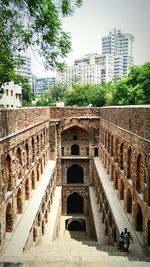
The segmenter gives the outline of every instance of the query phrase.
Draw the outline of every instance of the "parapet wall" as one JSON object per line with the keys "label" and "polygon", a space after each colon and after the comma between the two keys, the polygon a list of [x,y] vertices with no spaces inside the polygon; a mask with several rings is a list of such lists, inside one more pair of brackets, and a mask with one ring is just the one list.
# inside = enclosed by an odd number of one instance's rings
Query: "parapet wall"
{"label": "parapet wall", "polygon": [[34,108],[7,109],[0,109],[0,138],[22,130],[26,128],[51,119],[54,120],[61,120],[65,118],[74,117],[101,117],[102,119],[131,132],[146,139],[150,140],[150,104],[145,106],[126,106],[106,107],[98,108],[62,107],[50,108],[46,107]]}
{"label": "parapet wall", "polygon": [[10,109],[0,109],[0,138],[4,137],[11,134],[22,130],[28,127],[32,126],[50,119],[50,109],[47,107],[42,107],[40,108],[30,108]]}
{"label": "parapet wall", "polygon": [[100,115],[100,108],[96,108],[78,107],[58,107],[60,108],[55,107],[57,108],[51,108],[50,111],[50,118],[53,119],[59,119],[61,120],[68,117],[99,117]]}
{"label": "parapet wall", "polygon": [[143,138],[150,140],[150,105],[146,105],[144,106],[122,106],[106,107],[100,108],[100,117],[105,120],[113,124],[133,133]]}

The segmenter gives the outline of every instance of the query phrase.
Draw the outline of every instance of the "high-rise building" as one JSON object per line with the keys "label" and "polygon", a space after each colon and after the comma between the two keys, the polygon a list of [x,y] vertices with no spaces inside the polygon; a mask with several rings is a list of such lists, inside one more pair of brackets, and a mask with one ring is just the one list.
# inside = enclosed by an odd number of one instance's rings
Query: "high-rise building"
{"label": "high-rise building", "polygon": [[[106,54],[110,54],[114,56],[115,57],[114,62],[114,77],[118,79],[118,75],[120,75],[120,78],[127,75],[129,72],[130,67],[132,66],[134,62],[133,53],[133,44],[134,38],[131,34],[127,33],[122,33],[121,30],[117,30],[115,27],[108,35],[102,38],[102,54],[104,55]],[[123,65],[123,72],[122,69],[122,63]],[[118,68],[119,66],[119,70]]]}
{"label": "high-rise building", "polygon": [[107,82],[111,81],[113,78],[114,72],[113,68],[114,60],[112,55],[101,55],[94,53],[90,54],[86,54],[83,58],[75,60],[73,65],[72,67],[68,67],[65,72],[61,73],[57,73],[57,80],[61,82],[67,83],[70,86],[72,86],[72,83],[77,83],[84,84],[88,83],[93,84],[98,84],[102,82],[102,81]]}
{"label": "high-rise building", "polygon": [[22,52],[21,54],[17,55],[15,55],[15,59],[19,59],[18,58],[22,60],[23,60],[23,64],[20,66],[16,68],[16,72],[25,77],[29,80],[29,83],[32,89],[32,79],[31,64],[31,58],[29,57],[27,57],[26,53],[24,53]]}
{"label": "high-rise building", "polygon": [[56,81],[56,78],[54,77],[42,77],[40,78],[36,78],[35,85],[35,94],[40,95],[44,93],[44,91],[48,90],[49,88],[53,86]]}

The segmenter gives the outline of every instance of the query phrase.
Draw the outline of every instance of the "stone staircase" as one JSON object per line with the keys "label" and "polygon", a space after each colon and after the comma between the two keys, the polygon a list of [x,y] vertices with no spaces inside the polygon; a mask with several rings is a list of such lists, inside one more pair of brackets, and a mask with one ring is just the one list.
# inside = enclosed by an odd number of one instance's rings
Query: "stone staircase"
{"label": "stone staircase", "polygon": [[14,258],[13,257],[5,259],[1,262],[0,267],[12,267],[16,266],[21,267],[57,267],[98,267],[127,267],[131,266],[136,267],[146,267],[150,266],[150,262],[148,262],[144,259],[138,259],[138,255],[131,255],[130,253],[122,252],[118,251],[117,247],[105,244],[100,244],[94,240],[88,238],[85,232],[76,232],[78,231],[71,232],[65,231],[64,238],[55,240],[55,241],[49,243],[49,245],[41,245],[37,247],[33,247],[29,250],[25,251],[20,257]]}

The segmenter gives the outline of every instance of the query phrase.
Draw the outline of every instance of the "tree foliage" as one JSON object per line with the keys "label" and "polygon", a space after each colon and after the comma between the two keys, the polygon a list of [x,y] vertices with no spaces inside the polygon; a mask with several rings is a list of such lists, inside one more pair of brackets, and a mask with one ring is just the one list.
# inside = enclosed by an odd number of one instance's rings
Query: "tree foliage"
{"label": "tree foliage", "polygon": [[103,85],[99,86],[101,85],[81,84],[75,84],[73,88],[66,91],[65,96],[65,105],[69,105],[70,106],[74,105],[77,106],[101,106],[105,104],[105,93],[103,89]]}
{"label": "tree foliage", "polygon": [[40,96],[38,96],[36,101],[35,106],[47,106],[51,107],[56,105],[56,104],[53,98],[51,93],[51,89],[50,89],[46,91]]}
{"label": "tree foliage", "polygon": [[60,100],[62,101],[64,97],[65,91],[66,91],[68,87],[67,84],[59,82],[57,83],[55,83],[50,89],[51,94],[53,99],[55,100],[53,101],[60,101]]}
{"label": "tree foliage", "polygon": [[131,105],[138,104],[150,104],[150,63],[148,62],[141,66],[136,66],[132,67],[130,72],[128,76],[120,81],[118,84],[114,84],[112,90],[112,104],[115,105]]}
{"label": "tree foliage", "polygon": [[5,82],[9,82],[14,74],[15,66],[19,63],[14,60],[14,54],[19,51],[27,49],[30,46],[33,50],[33,46],[37,50],[42,57],[46,68],[56,68],[60,70],[64,67],[63,58],[70,52],[71,48],[71,42],[69,33],[64,32],[62,28],[61,18],[64,16],[72,15],[75,8],[81,6],[82,2],[81,0],[73,0],[75,1],[67,0],[58,1],[52,0],[0,0],[0,88]]}
{"label": "tree foliage", "polygon": [[22,76],[23,75],[18,74],[14,74],[12,77],[12,78],[15,83],[20,85],[22,89],[22,105],[25,106],[30,106],[34,98],[34,94],[27,78]]}

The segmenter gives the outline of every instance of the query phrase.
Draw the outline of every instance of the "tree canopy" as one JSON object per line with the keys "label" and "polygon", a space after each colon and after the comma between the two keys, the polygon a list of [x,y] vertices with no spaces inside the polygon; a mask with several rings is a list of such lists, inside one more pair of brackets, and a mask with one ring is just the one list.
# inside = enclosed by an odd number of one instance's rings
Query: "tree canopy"
{"label": "tree canopy", "polygon": [[80,7],[82,3],[82,0],[63,0],[61,1],[51,0],[0,0],[0,88],[5,82],[9,82],[14,74],[15,66],[19,64],[14,60],[14,53],[22,51],[20,50],[25,50],[29,47],[36,49],[42,57],[44,62],[45,68],[55,68],[62,70],[64,66],[63,58],[70,52],[71,48],[71,43],[70,34],[63,31],[61,20],[62,16],[66,16],[71,15],[76,7]]}

